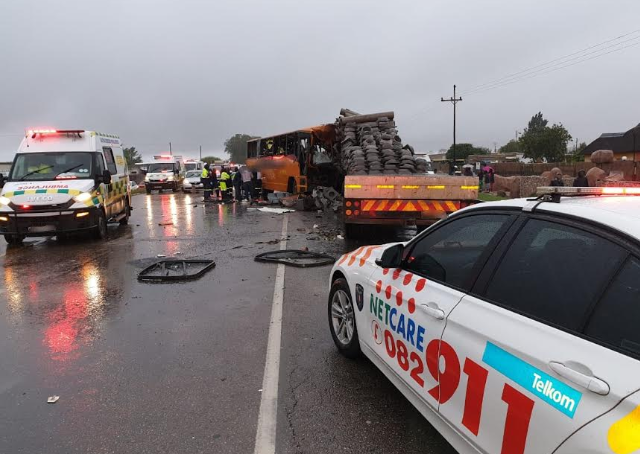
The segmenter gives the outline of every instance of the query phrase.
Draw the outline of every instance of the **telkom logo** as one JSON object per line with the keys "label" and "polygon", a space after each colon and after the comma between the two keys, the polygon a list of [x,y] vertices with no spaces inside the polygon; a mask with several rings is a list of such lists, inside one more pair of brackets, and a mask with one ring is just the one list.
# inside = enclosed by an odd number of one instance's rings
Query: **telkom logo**
{"label": "telkom logo", "polygon": [[545,402],[567,416],[573,418],[582,396],[580,392],[558,379],[549,375],[518,357],[490,342],[487,342],[483,357],[483,362],[513,381],[541,400]]}
{"label": "telkom logo", "polygon": [[575,408],[576,403],[575,400],[564,394],[560,391],[554,388],[553,382],[549,380],[543,380],[540,374],[534,373],[534,378],[532,387],[539,393],[541,393],[550,400],[551,400],[565,409],[569,412],[573,413]]}

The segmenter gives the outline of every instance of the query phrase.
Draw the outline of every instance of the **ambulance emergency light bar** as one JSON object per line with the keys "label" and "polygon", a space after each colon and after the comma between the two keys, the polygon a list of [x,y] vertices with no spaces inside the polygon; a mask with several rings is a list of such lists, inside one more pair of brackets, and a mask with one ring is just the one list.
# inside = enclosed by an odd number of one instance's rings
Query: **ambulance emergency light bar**
{"label": "ambulance emergency light bar", "polygon": [[66,134],[80,134],[85,132],[85,130],[67,130],[45,129],[31,129],[27,131],[26,136],[31,136],[32,139],[39,135],[45,135]]}
{"label": "ambulance emergency light bar", "polygon": [[640,195],[640,186],[624,187],[611,187],[607,186],[603,187],[552,187],[554,186],[546,187],[542,186],[537,188],[537,196],[548,195],[552,195],[556,194],[562,196],[594,195]]}

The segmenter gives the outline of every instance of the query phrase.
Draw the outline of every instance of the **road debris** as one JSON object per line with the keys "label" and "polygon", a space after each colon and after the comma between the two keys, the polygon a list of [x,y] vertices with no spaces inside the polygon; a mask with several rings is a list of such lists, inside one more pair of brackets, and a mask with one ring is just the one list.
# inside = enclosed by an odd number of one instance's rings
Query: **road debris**
{"label": "road debris", "polygon": [[259,254],[255,257],[255,261],[263,262],[280,263],[301,268],[331,265],[335,262],[335,258],[326,254],[311,252],[307,250],[286,250],[272,251]]}
{"label": "road debris", "polygon": [[59,400],[60,396],[54,395],[49,397],[48,396],[47,403],[52,404],[56,403]]}
{"label": "road debris", "polygon": [[276,214],[282,214],[292,212],[296,211],[295,210],[283,208],[261,207],[263,208],[258,208],[258,211]]}
{"label": "road debris", "polygon": [[171,282],[189,280],[200,278],[207,272],[216,266],[215,262],[211,260],[163,260],[152,265],[141,271],[138,275],[138,280],[148,282]]}
{"label": "road debris", "polygon": [[159,226],[166,226],[173,225],[173,222],[171,221],[163,221],[158,223]]}
{"label": "road debris", "polygon": [[163,258],[167,256],[164,254],[157,254],[157,258]]}

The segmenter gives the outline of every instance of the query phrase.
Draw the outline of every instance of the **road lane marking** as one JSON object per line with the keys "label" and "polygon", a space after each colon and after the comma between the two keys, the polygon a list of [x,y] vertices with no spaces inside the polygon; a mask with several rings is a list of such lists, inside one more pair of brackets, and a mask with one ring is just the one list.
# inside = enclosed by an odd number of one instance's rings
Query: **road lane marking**
{"label": "road lane marking", "polygon": [[[258,419],[256,438],[255,443],[254,454],[274,454],[276,447],[277,416],[278,391],[282,321],[282,312],[284,289],[285,264],[278,264],[276,274],[271,313],[264,373],[262,388],[262,394]],[[280,250],[286,250],[287,239],[288,216],[284,213],[280,246]]]}

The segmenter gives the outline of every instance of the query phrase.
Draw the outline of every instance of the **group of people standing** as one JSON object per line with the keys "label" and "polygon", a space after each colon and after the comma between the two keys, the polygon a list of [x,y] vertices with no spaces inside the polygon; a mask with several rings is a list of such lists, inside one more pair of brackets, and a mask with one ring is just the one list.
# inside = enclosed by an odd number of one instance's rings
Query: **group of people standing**
{"label": "group of people standing", "polygon": [[204,201],[227,203],[238,202],[245,200],[251,202],[253,198],[253,176],[250,170],[246,166],[236,167],[233,170],[223,166],[218,176],[216,170],[211,168],[210,164],[206,162],[201,174],[201,181],[203,185],[204,193]]}

